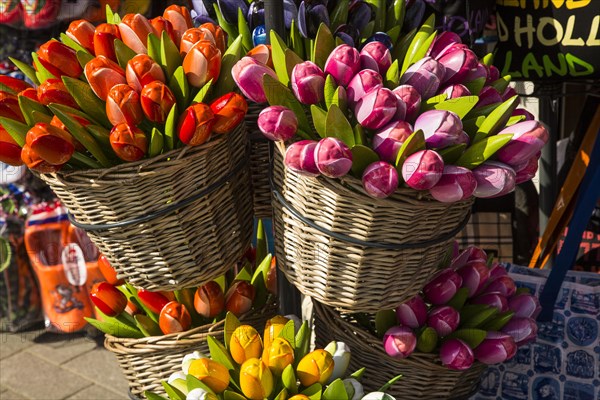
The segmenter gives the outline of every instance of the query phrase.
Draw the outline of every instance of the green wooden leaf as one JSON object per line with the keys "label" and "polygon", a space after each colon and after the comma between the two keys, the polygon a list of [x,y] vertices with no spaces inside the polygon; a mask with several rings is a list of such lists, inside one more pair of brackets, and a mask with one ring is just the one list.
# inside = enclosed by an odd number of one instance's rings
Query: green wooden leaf
{"label": "green wooden leaf", "polygon": [[470,346],[473,350],[486,338],[487,332],[486,330],[478,329],[459,329],[447,336],[449,338],[454,338],[462,340]]}
{"label": "green wooden leaf", "polygon": [[363,367],[362,368],[358,370],[351,374],[350,374],[349,378],[353,378],[358,380],[360,381],[366,369],[367,368]]}
{"label": "green wooden leaf", "polygon": [[102,126],[108,129],[112,129],[112,125],[106,115],[106,109],[105,102],[96,96],[89,85],[84,82],[67,76],[63,76],[62,79],[67,90],[72,96],[82,111],[90,116]]}
{"label": "green wooden leaf", "polygon": [[325,23],[321,23],[317,32],[315,40],[315,48],[313,57],[312,61],[316,64],[323,70],[327,59],[334,49],[335,47],[335,42],[332,34],[330,30]]}
{"label": "green wooden leaf", "polygon": [[169,400],[169,399],[149,391],[145,391],[144,394],[147,400]]}
{"label": "green wooden leaf", "polygon": [[380,392],[385,392],[395,383],[403,377],[402,375],[398,375],[391,379],[378,390]]}
{"label": "green wooden leaf", "polygon": [[218,22],[218,25],[227,33],[228,39],[228,45],[231,45],[234,39],[238,37],[238,33],[236,27],[233,25],[228,23],[224,18],[216,2],[214,2],[213,5]]}
{"label": "green wooden leaf", "polygon": [[[27,125],[31,126],[35,125],[36,121],[32,115],[32,111],[35,111],[44,115],[48,116],[52,115],[50,113],[44,105],[26,96],[20,95],[18,98],[18,103]],[[40,120],[36,122],[41,122]]]}
{"label": "green wooden leaf", "polygon": [[[389,35],[389,30],[393,29],[397,27],[401,30],[403,25],[406,11],[406,2],[402,0],[393,0],[393,2],[388,9],[386,20],[386,29]],[[395,43],[396,39],[392,42]]]}
{"label": "green wooden leaf", "polygon": [[347,23],[349,9],[349,5],[350,1],[348,0],[339,0],[336,5],[330,16],[331,26],[331,30],[335,31],[339,26]]}
{"label": "green wooden leaf", "polygon": [[174,149],[176,144],[179,142],[178,137],[177,128],[179,111],[178,113],[178,106],[174,105],[171,109],[169,113],[165,122],[164,152],[167,152]]}
{"label": "green wooden leaf", "polygon": [[375,151],[369,147],[362,145],[354,145],[351,149],[353,159],[352,166],[352,174],[356,177],[360,179],[364,171],[368,166],[374,162],[379,161],[379,157]]}
{"label": "green wooden leaf", "polygon": [[320,400],[322,396],[322,385],[318,383],[315,383],[302,391],[302,394],[306,395],[311,400]]}
{"label": "green wooden leaf", "polygon": [[83,51],[78,51],[76,54],[78,61],[81,66],[81,67],[85,69],[86,64],[94,58],[92,55],[87,52]]}
{"label": "green wooden leaf", "polygon": [[215,361],[223,365],[229,370],[235,370],[235,364],[224,345],[212,336],[207,336],[207,342],[209,347],[211,358]]}
{"label": "green wooden leaf", "polygon": [[252,33],[251,33],[247,23],[246,18],[241,8],[238,8],[238,32],[242,39],[242,44],[246,53],[254,47],[252,37]]}
{"label": "green wooden leaf", "polygon": [[362,44],[362,42],[372,36],[374,32],[375,22],[376,21],[371,20],[360,33],[361,33],[359,42]]}
{"label": "green wooden leaf", "polygon": [[437,110],[444,110],[451,111],[455,113],[462,119],[474,108],[478,100],[478,96],[464,96],[457,98],[446,100],[437,104],[435,104],[433,108]]}
{"label": "green wooden leaf", "polygon": [[388,330],[388,329],[394,326],[398,325],[396,314],[394,310],[381,310],[376,313],[375,318],[375,324],[377,336],[382,339],[384,335]]}
{"label": "green wooden leaf", "polygon": [[235,392],[229,390],[225,390],[223,393],[223,400],[247,400],[247,398],[242,395]]}
{"label": "green wooden leaf", "polygon": [[78,152],[74,152],[72,156],[72,161],[75,161],[81,165],[81,167],[86,168],[98,169],[102,168],[101,164],[100,164],[95,160],[89,157]]}
{"label": "green wooden leaf", "polygon": [[279,337],[281,337],[287,340],[290,344],[293,349],[297,348],[296,347],[295,334],[295,328],[294,321],[290,319],[285,325],[281,331],[279,335]]}
{"label": "green wooden leaf", "polygon": [[121,41],[120,39],[115,39],[114,42],[115,51],[117,58],[118,63],[121,67],[121,68],[125,69],[129,60],[136,56],[136,52],[135,52]]}
{"label": "green wooden leaf", "polygon": [[303,321],[295,337],[295,341],[296,347],[294,350],[294,366],[296,366],[303,357],[308,353],[310,349],[311,331],[306,321]]}
{"label": "green wooden leaf", "polygon": [[287,69],[285,55],[285,50],[288,48],[283,40],[276,32],[272,30],[270,34],[271,49],[274,68],[280,82],[287,87],[290,81]]}
{"label": "green wooden leaf", "polygon": [[312,119],[315,129],[321,138],[326,138],[326,124],[327,112],[323,110],[319,107],[314,104],[310,106]]}
{"label": "green wooden leaf", "polygon": [[495,318],[484,324],[483,324],[482,328],[486,331],[499,331],[512,319],[514,315],[514,311],[507,311],[497,315]]}
{"label": "green wooden leaf", "polygon": [[518,105],[519,101],[518,96],[513,96],[494,109],[485,119],[481,126],[478,129],[476,138],[480,138],[495,135],[504,127],[505,127],[507,122]]}
{"label": "green wooden leaf", "polygon": [[343,113],[337,105],[332,104],[327,113],[326,124],[326,135],[329,137],[334,137],[339,139],[344,142],[347,146],[351,148],[355,145],[354,134],[352,127]]}
{"label": "green wooden leaf", "polygon": [[164,145],[164,136],[157,128],[153,128],[150,137],[150,144],[148,153],[149,157],[154,157],[158,155],[162,152]]}
{"label": "green wooden leaf", "polygon": [[338,87],[334,80],[332,76],[328,74],[325,81],[324,92],[324,98],[327,109],[329,109],[332,103],[333,103],[333,99],[336,91]]}
{"label": "green wooden leaf", "polygon": [[286,389],[284,388],[272,399],[277,400],[285,400],[289,398],[288,393]]}
{"label": "green wooden leaf", "polygon": [[255,309],[261,309],[265,305],[269,295],[266,285],[267,275],[269,271],[271,265],[272,257],[269,253],[262,261],[256,269],[252,277],[251,282],[255,289],[255,295],[253,305]]}
{"label": "green wooden leaf", "polygon": [[17,95],[18,93],[8,86],[0,82],[0,91],[6,92],[13,95]]}
{"label": "green wooden leaf", "polygon": [[[416,28],[408,32],[406,35],[402,36],[392,49],[392,60],[398,60],[399,65],[403,64],[406,58],[408,50],[412,42],[415,37],[417,32]],[[405,72],[401,70],[401,76]]]}
{"label": "green wooden leaf", "polygon": [[176,69],[182,64],[182,60],[178,49],[169,36],[166,31],[163,31],[161,38],[161,48],[160,46],[162,66],[165,72],[166,76],[172,76]]}
{"label": "green wooden leaf", "polygon": [[162,336],[163,334],[158,324],[149,317],[143,314],[138,314],[134,316],[137,326],[140,331],[146,336]]}
{"label": "green wooden leaf", "polygon": [[409,46],[405,57],[402,63],[401,74],[402,76],[408,67],[424,56],[416,57],[423,52],[422,49],[423,45],[428,41],[435,28],[435,15],[431,14],[419,29],[416,33]]}
{"label": "green wooden leaf", "polygon": [[213,97],[217,98],[217,96],[210,96],[210,92],[211,93],[214,86],[213,83],[212,79],[211,79],[201,88],[200,89],[191,102],[191,104],[200,103],[205,103],[206,101],[209,97]]}
{"label": "green wooden leaf", "polygon": [[487,117],[494,109],[498,107],[501,103],[493,103],[495,104],[485,105],[487,106],[473,108],[465,118],[468,119],[475,118],[480,116],[484,116]]}
{"label": "green wooden leaf", "polygon": [[37,85],[41,84],[40,83],[37,77],[35,69],[31,66],[19,60],[12,57],[9,57],[10,61],[13,62],[18,69],[37,86]]}
{"label": "green wooden leaf", "polygon": [[268,252],[268,248],[267,237],[262,218],[257,221],[256,238],[256,259],[257,263],[261,263],[267,256]]}
{"label": "green wooden leaf", "polygon": [[386,16],[386,0],[366,0],[365,2],[370,5],[375,14],[374,21],[374,32],[381,32],[385,30]]}
{"label": "green wooden leaf", "polygon": [[501,77],[497,80],[491,83],[491,85],[498,93],[502,94],[508,87],[511,81],[511,77],[510,75],[506,75],[502,77]]}
{"label": "green wooden leaf", "polygon": [[[263,84],[265,88],[265,94],[270,105],[280,105],[285,106],[290,109],[295,113],[298,120],[298,128],[304,132],[313,132],[306,116],[302,105],[296,98],[289,88],[279,81],[273,78],[269,75],[265,74],[263,77]],[[306,139],[311,139],[311,137],[306,137]]]}
{"label": "green wooden leaf", "polygon": [[395,89],[399,84],[400,79],[400,75],[399,66],[398,60],[394,60],[389,69],[387,70],[385,80],[385,86],[391,90]]}
{"label": "green wooden leaf", "polygon": [[202,389],[209,393],[210,393],[214,395],[215,393],[211,388],[194,376],[189,374],[186,376],[186,380],[188,392],[193,390],[196,389]]}
{"label": "green wooden leaf", "polygon": [[160,47],[161,49],[160,43],[160,39],[153,33],[149,33],[147,41],[147,47],[148,55],[156,62],[160,65],[164,64],[161,57]]}
{"label": "green wooden leaf", "polygon": [[519,122],[521,122],[525,120],[525,115],[516,115],[510,117],[506,124],[506,127],[511,126]]}
{"label": "green wooden leaf", "polygon": [[326,400],[348,400],[348,396],[342,379],[338,378],[329,384],[323,393],[322,398]]}
{"label": "green wooden leaf", "polygon": [[188,103],[189,98],[190,94],[190,87],[184,71],[182,66],[179,66],[175,71],[173,75],[169,79],[169,87],[171,91],[176,98],[179,109],[185,109]]}
{"label": "green wooden leaf", "polygon": [[21,122],[4,117],[0,117],[0,124],[9,134],[14,141],[21,147],[25,146],[26,140],[26,136],[29,129],[29,126]]}
{"label": "green wooden leaf", "polygon": [[245,281],[250,282],[252,278],[251,267],[249,263],[246,263],[241,269],[238,273],[234,279],[234,281]]}
{"label": "green wooden leaf", "polygon": [[87,49],[81,45],[64,33],[60,33],[59,38],[60,36],[60,41],[64,44],[77,52],[81,51],[91,55]]}
{"label": "green wooden leaf", "polygon": [[355,141],[356,145],[363,145],[366,143],[366,139],[365,130],[361,125],[357,123],[353,128]]}
{"label": "green wooden leaf", "polygon": [[226,347],[229,348],[230,341],[234,331],[242,324],[237,317],[231,312],[227,312],[225,319],[224,328],[224,338]]}
{"label": "green wooden leaf", "polygon": [[112,24],[113,22],[114,14],[109,4],[106,4],[105,12],[106,14],[106,19],[107,23]]}
{"label": "green wooden leaf", "polygon": [[437,346],[438,338],[437,332],[431,327],[426,327],[420,331],[417,336],[417,348],[420,352],[429,353],[433,352]]}
{"label": "green wooden leaf", "polygon": [[104,318],[105,316],[103,315],[103,322],[92,318],[84,317],[85,320],[91,325],[103,332],[119,338],[141,338],[145,336],[142,332],[122,323],[114,318],[108,317]]}
{"label": "green wooden leaf", "polygon": [[462,316],[461,317],[461,322],[460,324],[461,328],[477,328],[483,325],[495,317],[499,312],[498,308],[486,306],[486,309],[476,314],[472,317],[463,321]]}
{"label": "green wooden leaf", "polygon": [[100,145],[104,153],[109,157],[112,152],[110,142],[110,131],[107,130],[99,126],[95,125],[89,125],[84,128],[92,135],[92,136],[96,142]]}
{"label": "green wooden leaf", "polygon": [[[298,29],[297,24],[295,19],[292,19],[290,30],[290,37],[291,45],[295,53],[303,60],[307,59],[305,55],[304,41]],[[347,1],[349,0],[344,0]]]}
{"label": "green wooden leaf", "polygon": [[401,34],[401,28],[399,25],[395,26],[391,29],[386,32],[391,39],[393,44],[394,43],[397,42]]}
{"label": "green wooden leaf", "polygon": [[402,166],[405,160],[412,154],[418,151],[425,149],[425,141],[424,134],[422,130],[418,130],[409,136],[406,140],[401,147],[399,151],[396,159],[395,166],[399,172],[399,176],[402,176],[400,172],[401,172]]}
{"label": "green wooden leaf", "polygon": [[459,311],[461,310],[467,300],[469,296],[469,289],[465,287],[461,287],[457,292],[447,304],[448,305]]}
{"label": "green wooden leaf", "polygon": [[461,156],[464,152],[467,146],[464,142],[461,144],[453,145],[439,150],[437,151],[443,159],[445,165],[450,165],[455,163]]}
{"label": "green wooden leaf", "polygon": [[494,57],[492,53],[488,53],[487,55],[483,57],[482,62],[485,66],[490,67],[493,63],[493,59]]}
{"label": "green wooden leaf", "polygon": [[486,77],[481,77],[469,82],[464,83],[464,86],[467,87],[472,95],[479,95],[479,94],[484,86],[486,81]]}
{"label": "green wooden leaf", "polygon": [[170,399],[171,400],[184,400],[186,399],[186,395],[180,391],[180,390],[169,384],[165,381],[162,381],[161,383],[166,392]]}
{"label": "green wooden leaf", "polygon": [[285,50],[285,56],[286,68],[289,76],[291,77],[292,75],[293,70],[296,65],[303,62],[303,61],[293,50],[289,48]]}
{"label": "green wooden leaf", "polygon": [[346,89],[342,86],[341,86],[336,89],[332,101],[332,105],[336,105],[344,114],[347,112],[347,98]]}
{"label": "green wooden leaf", "polygon": [[297,380],[294,369],[293,365],[290,364],[283,370],[281,378],[282,379],[282,383],[285,388],[289,393],[293,395],[298,393],[298,389]]}
{"label": "green wooden leaf", "polygon": [[42,83],[49,79],[55,79],[56,77],[49,71],[43,66],[39,60],[37,53],[34,52],[32,53],[33,63],[35,67],[37,79],[40,83]]}
{"label": "green wooden leaf", "polygon": [[456,165],[471,169],[472,169],[480,165],[495,154],[500,149],[510,141],[513,135],[511,134],[504,134],[487,137],[473,144],[469,147],[467,149],[459,159],[456,164]]}
{"label": "green wooden leaf", "polygon": [[214,98],[218,98],[234,90],[236,86],[231,73],[233,67],[242,57],[242,37],[237,37],[226,50],[221,62],[221,71],[215,85]]}
{"label": "green wooden leaf", "polygon": [[421,112],[423,112],[434,109],[435,105],[445,101],[447,98],[447,94],[441,93],[443,94],[436,95],[432,97],[421,103],[421,109],[420,107]]}
{"label": "green wooden leaf", "polygon": [[485,120],[485,116],[481,116],[473,118],[466,118],[462,121],[463,123],[463,130],[469,135],[471,143],[473,143],[476,134],[482,124]]}

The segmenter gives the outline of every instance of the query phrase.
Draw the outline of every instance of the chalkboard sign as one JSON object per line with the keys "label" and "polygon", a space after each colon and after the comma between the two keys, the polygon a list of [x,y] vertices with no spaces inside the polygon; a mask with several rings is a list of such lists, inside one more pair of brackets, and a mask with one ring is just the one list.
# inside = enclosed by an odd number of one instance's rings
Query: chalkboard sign
{"label": "chalkboard sign", "polygon": [[505,75],[510,74],[514,80],[553,81],[588,79],[600,79],[600,0],[497,0],[497,23],[499,40],[494,63]]}
{"label": "chalkboard sign", "polygon": [[452,31],[458,34],[464,43],[473,45],[476,39],[480,38],[491,14],[493,14],[495,0],[424,0],[427,6],[425,18],[432,12],[436,14],[436,28],[441,31]]}

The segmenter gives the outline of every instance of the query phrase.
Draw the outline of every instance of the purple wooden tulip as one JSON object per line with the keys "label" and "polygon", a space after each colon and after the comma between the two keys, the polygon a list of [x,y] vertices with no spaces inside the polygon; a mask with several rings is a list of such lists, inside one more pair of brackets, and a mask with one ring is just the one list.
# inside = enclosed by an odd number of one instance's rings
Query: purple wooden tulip
{"label": "purple wooden tulip", "polygon": [[517,108],[513,111],[512,116],[524,115],[525,117],[525,121],[533,120],[535,119],[534,115],[525,109],[521,108]]}
{"label": "purple wooden tulip", "polygon": [[271,76],[272,78],[277,79],[276,73],[270,68],[251,57],[244,57],[234,65],[231,72],[234,80],[238,87],[245,96],[252,101],[258,103],[263,103],[267,101],[263,84],[263,76],[266,74]]}
{"label": "purple wooden tulip", "polygon": [[336,29],[334,33],[334,37],[340,38],[344,43],[352,47],[356,47],[355,45],[358,40],[360,36],[360,32],[356,28],[356,27],[349,24],[342,24]]}
{"label": "purple wooden tulip", "polygon": [[383,161],[378,161],[369,165],[365,170],[362,176],[362,181],[365,191],[371,196],[377,198],[384,198],[388,197],[394,193],[398,187],[399,180],[398,173],[395,167],[388,163]]}
{"label": "purple wooden tulip", "polygon": [[484,250],[475,246],[469,246],[463,250],[458,256],[454,257],[451,264],[451,268],[456,269],[460,268],[472,262],[479,262],[486,263],[488,256]]}
{"label": "purple wooden tulip", "polygon": [[432,309],[429,314],[427,321],[427,325],[433,328],[437,333],[439,337],[445,337],[456,330],[460,322],[460,314],[453,307],[447,306],[440,306]]}
{"label": "purple wooden tulip", "polygon": [[293,92],[296,97],[301,103],[309,105],[318,103],[322,101],[324,96],[325,74],[317,65],[309,61],[305,61],[305,62],[295,65],[292,71],[291,82]]}
{"label": "purple wooden tulip", "polygon": [[350,171],[352,164],[352,154],[347,145],[337,138],[332,137],[328,137],[320,140],[315,148],[315,155],[316,165],[319,171],[324,175],[328,177],[335,178],[346,175]]}
{"label": "purple wooden tulip", "polygon": [[423,113],[416,119],[414,126],[414,131],[422,130],[424,134],[426,143],[428,147],[437,148],[442,148],[456,144],[462,140],[463,125],[458,115],[453,112],[445,110],[431,110]]}
{"label": "purple wooden tulip", "polygon": [[413,130],[409,123],[402,121],[393,121],[379,130],[373,137],[372,146],[375,152],[379,155],[381,159],[390,163],[395,163],[398,152],[406,139],[412,134]]}
{"label": "purple wooden tulip", "polygon": [[395,97],[397,101],[397,109],[395,114],[393,118],[391,119],[395,120],[400,121],[405,121],[406,119],[406,114],[407,106],[405,102],[397,96],[395,96]]}
{"label": "purple wooden tulip", "polygon": [[445,68],[445,72],[444,76],[441,80],[442,83],[451,84],[464,82],[465,77],[469,74],[470,70],[477,67],[478,60],[477,57],[473,51],[467,48],[462,48],[461,45],[456,45],[449,49],[442,55],[437,58],[437,61],[441,63]]}
{"label": "purple wooden tulip", "polygon": [[283,106],[271,106],[262,110],[259,115],[257,121],[258,127],[265,137],[274,141],[285,141],[291,139],[295,134],[297,132],[298,122],[297,118],[293,111]]}
{"label": "purple wooden tulip", "polygon": [[409,122],[413,123],[419,114],[421,103],[421,97],[419,93],[413,86],[409,85],[400,85],[392,91],[394,94],[406,104],[406,113],[405,120]]}
{"label": "purple wooden tulip", "polygon": [[327,73],[331,74],[338,84],[338,85],[347,86],[356,73],[360,70],[360,59],[358,50],[345,44],[336,47],[329,56],[326,61],[324,70]]}
{"label": "purple wooden tulip", "polygon": [[318,142],[311,140],[302,140],[292,144],[287,148],[284,161],[285,165],[293,171],[305,176],[313,177],[321,174],[316,165],[315,158],[315,148]]}
{"label": "purple wooden tulip", "polygon": [[352,1],[349,7],[348,14],[348,24],[356,27],[357,30],[361,32],[365,29],[366,25],[373,19],[373,11],[367,3],[363,1]]}
{"label": "purple wooden tulip", "polygon": [[462,287],[469,289],[469,298],[479,293],[483,289],[487,282],[489,277],[489,269],[484,261],[473,261],[463,266],[455,271],[462,277]]}
{"label": "purple wooden tulip", "polygon": [[395,95],[389,89],[380,87],[369,92],[357,102],[354,109],[356,118],[361,125],[369,129],[378,129],[386,125],[396,114],[398,105],[398,101]]}
{"label": "purple wooden tulip", "polygon": [[475,107],[476,108],[482,107],[493,104],[500,103],[502,102],[502,98],[495,88],[490,86],[486,86],[480,91],[479,95],[479,99]]}
{"label": "purple wooden tulip", "polygon": [[487,67],[488,73],[488,79],[487,77],[486,85],[488,85],[496,81],[500,78],[500,73],[498,69],[498,68],[493,65],[491,65],[488,69]]}
{"label": "purple wooden tulip", "polygon": [[445,74],[445,69],[443,65],[430,57],[426,57],[409,67],[405,73],[402,76],[400,83],[403,84],[408,84],[414,87],[419,93],[423,100],[428,99],[436,94],[440,86],[441,80]]}
{"label": "purple wooden tulip", "polygon": [[463,43],[459,35],[451,31],[444,31],[439,33],[430,47],[428,51],[427,55],[435,59],[441,52],[450,46]]}
{"label": "purple wooden tulip", "polygon": [[472,349],[463,341],[459,339],[448,339],[440,346],[440,359],[443,365],[450,369],[457,370],[466,370],[470,368],[474,362],[475,357]]}
{"label": "purple wooden tulip", "polygon": [[490,280],[489,283],[484,290],[484,293],[498,293],[502,295],[507,298],[513,296],[516,292],[516,286],[514,280],[508,275],[503,275]]}
{"label": "purple wooden tulip", "polygon": [[326,5],[321,2],[306,1],[302,1],[299,6],[298,11],[298,27],[299,31],[303,37],[313,39],[315,38],[321,23],[325,23],[325,25],[330,26],[329,14]]}
{"label": "purple wooden tulip", "polygon": [[515,313],[514,316],[516,318],[531,318],[535,319],[541,311],[541,306],[537,297],[526,293],[520,293],[508,299],[509,309]]}
{"label": "purple wooden tulip", "polygon": [[471,92],[464,85],[460,84],[455,84],[448,86],[440,90],[440,94],[445,94],[447,95],[447,99],[452,99],[461,97],[466,96],[470,96]]}
{"label": "purple wooden tulip", "polygon": [[383,342],[386,353],[390,356],[399,359],[406,358],[413,352],[416,346],[417,340],[416,336],[410,328],[403,326],[396,326],[391,328],[385,333]]}
{"label": "purple wooden tulip", "polygon": [[347,88],[347,96],[350,107],[354,108],[358,101],[368,93],[371,91],[383,86],[383,81],[381,75],[375,71],[370,69],[366,69],[358,72],[350,81]]}
{"label": "purple wooden tulip", "polygon": [[405,161],[402,166],[402,176],[407,185],[412,188],[418,190],[426,190],[435,186],[441,178],[444,168],[444,164],[443,160],[439,154],[432,150],[422,150],[410,155]]}
{"label": "purple wooden tulip", "polygon": [[502,100],[505,101],[513,97],[518,94],[514,88],[510,86],[509,85],[501,95]]}
{"label": "purple wooden tulip", "polygon": [[499,134],[509,133],[513,134],[512,140],[495,154],[498,160],[512,166],[516,166],[534,157],[542,148],[548,140],[549,136],[545,127],[539,121],[524,121],[503,129]]}
{"label": "purple wooden tulip", "polygon": [[497,262],[493,262],[490,268],[490,278],[489,276],[490,281],[497,279],[499,277],[508,275],[508,273],[504,267],[499,263]]}
{"label": "purple wooden tulip", "polygon": [[480,345],[476,348],[474,353],[477,360],[488,365],[498,364],[511,359],[516,354],[517,346],[513,338],[508,334],[497,332],[488,332],[486,337]]}
{"label": "purple wooden tulip", "polygon": [[427,320],[427,307],[422,297],[418,295],[409,300],[396,308],[396,315],[399,323],[410,328],[418,328],[423,326]]}
{"label": "purple wooden tulip", "polygon": [[384,75],[392,64],[392,59],[390,51],[382,42],[374,41],[366,44],[360,51],[360,57],[361,67],[364,71],[366,69],[371,69]]}
{"label": "purple wooden tulip", "polygon": [[477,184],[477,186],[473,196],[480,198],[491,198],[503,196],[513,191],[516,184],[516,173],[511,167],[503,163],[491,161],[488,161],[472,170]]}
{"label": "purple wooden tulip", "polygon": [[502,329],[502,332],[511,336],[514,340],[517,346],[520,346],[530,342],[536,339],[538,330],[537,324],[535,320],[531,318],[517,318],[513,317]]}
{"label": "purple wooden tulip", "polygon": [[483,304],[488,306],[497,308],[500,312],[504,312],[508,310],[508,303],[506,297],[499,293],[486,293],[477,297],[472,300],[472,304]]}
{"label": "purple wooden tulip", "polygon": [[471,82],[477,79],[482,78],[486,79],[487,81],[488,73],[488,69],[482,63],[478,63],[476,67],[470,70],[466,77],[465,78],[465,82]]}
{"label": "purple wooden tulip", "polygon": [[455,202],[467,199],[473,195],[477,184],[472,172],[468,168],[449,165],[444,167],[442,176],[436,185],[429,190],[430,194],[437,200],[441,202]]}
{"label": "purple wooden tulip", "polygon": [[426,300],[435,305],[443,305],[452,299],[462,284],[462,279],[453,269],[445,269],[439,273],[428,283],[424,286],[423,291]]}
{"label": "purple wooden tulip", "polygon": [[238,9],[241,9],[243,15],[247,15],[248,11],[248,5],[247,1],[243,0],[217,0],[216,2],[223,17],[228,24],[233,24],[237,26],[238,16]]}

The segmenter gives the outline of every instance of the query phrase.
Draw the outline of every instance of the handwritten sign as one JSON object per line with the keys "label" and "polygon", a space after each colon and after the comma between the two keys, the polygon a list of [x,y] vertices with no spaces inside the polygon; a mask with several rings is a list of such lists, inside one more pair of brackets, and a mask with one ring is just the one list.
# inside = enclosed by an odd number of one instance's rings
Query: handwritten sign
{"label": "handwritten sign", "polygon": [[441,31],[451,31],[457,33],[461,38],[464,43],[473,44],[482,34],[486,23],[491,13],[493,13],[494,5],[495,0],[425,0],[428,9],[425,14],[425,18],[431,11],[436,14],[437,29]]}
{"label": "handwritten sign", "polygon": [[555,80],[600,79],[600,0],[497,0],[497,21],[499,41],[494,64],[502,71],[502,75],[510,74],[514,80]]}

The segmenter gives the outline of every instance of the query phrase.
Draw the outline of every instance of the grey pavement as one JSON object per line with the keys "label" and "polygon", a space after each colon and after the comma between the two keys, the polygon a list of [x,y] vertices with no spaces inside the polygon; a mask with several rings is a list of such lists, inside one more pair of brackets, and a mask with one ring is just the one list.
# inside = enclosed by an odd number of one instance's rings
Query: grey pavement
{"label": "grey pavement", "polygon": [[102,346],[103,336],[91,336],[84,334],[52,334],[39,329],[27,332],[15,333],[0,332],[0,400],[34,399],[53,400],[63,399],[76,400],[115,400],[128,399],[128,386],[114,355]]}

